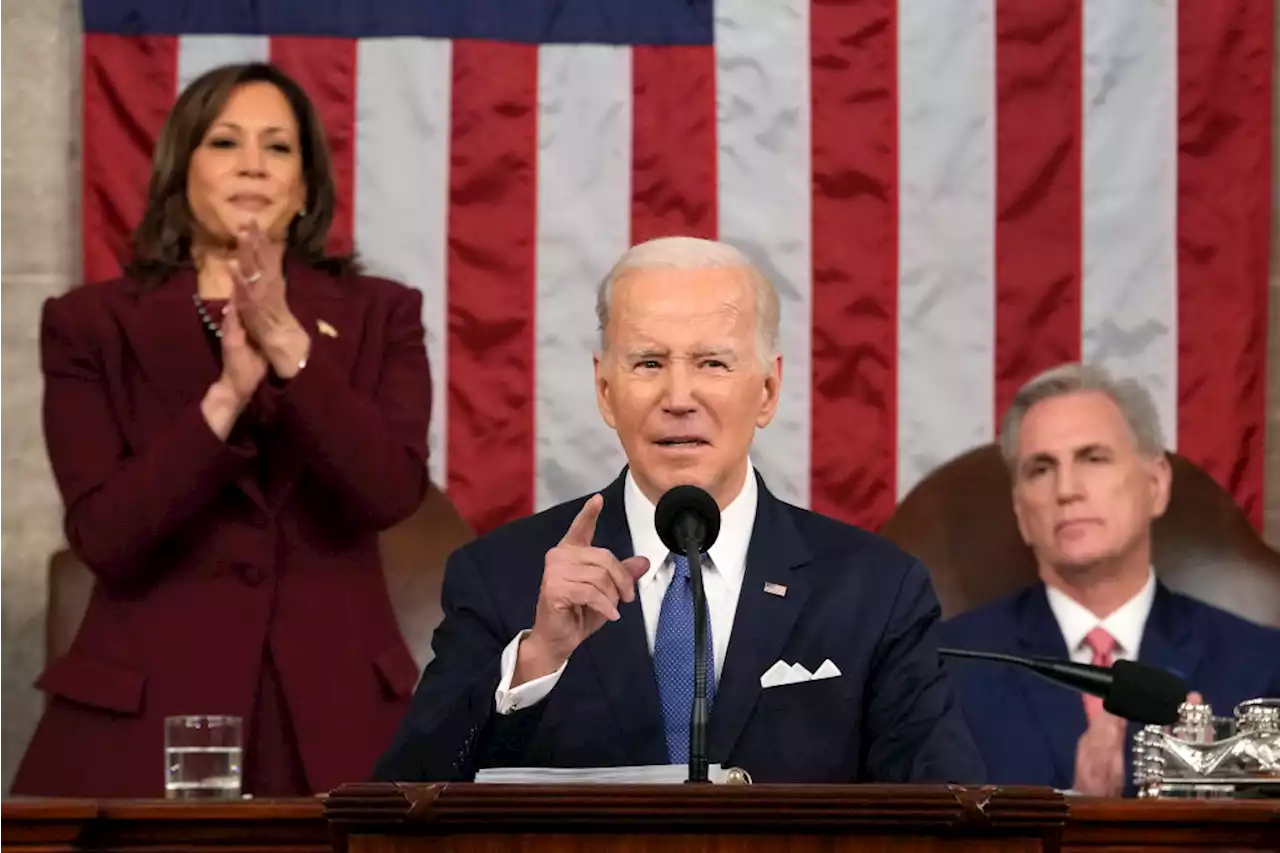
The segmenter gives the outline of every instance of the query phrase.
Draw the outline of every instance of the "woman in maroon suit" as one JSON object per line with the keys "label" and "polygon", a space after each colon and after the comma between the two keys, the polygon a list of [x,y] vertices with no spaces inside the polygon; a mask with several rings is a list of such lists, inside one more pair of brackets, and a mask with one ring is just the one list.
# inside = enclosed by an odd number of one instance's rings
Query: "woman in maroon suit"
{"label": "woman in maroon suit", "polygon": [[406,710],[419,673],[394,619],[380,567],[376,534],[411,514],[424,497],[431,385],[417,290],[356,273],[352,260],[325,253],[336,198],[329,154],[317,115],[300,86],[268,64],[218,68],[197,80],[180,96],[158,140],[147,204],[124,277],[80,288],[46,303],[42,319],[45,434],[52,467],[66,507],[65,530],[73,550],[97,576],[91,603],[69,654],[49,664],[37,683],[50,699],[13,784],[15,795],[162,796],[164,717],[181,714],[233,714],[245,720],[244,791],[260,796],[310,794],[366,777]]}

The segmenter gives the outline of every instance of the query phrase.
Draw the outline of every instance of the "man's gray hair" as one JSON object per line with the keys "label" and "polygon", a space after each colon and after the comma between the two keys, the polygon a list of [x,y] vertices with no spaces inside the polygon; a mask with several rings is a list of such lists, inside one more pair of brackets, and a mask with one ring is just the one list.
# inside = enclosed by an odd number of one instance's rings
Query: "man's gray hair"
{"label": "man's gray hair", "polygon": [[1002,420],[999,441],[1003,456],[1011,471],[1016,467],[1021,426],[1026,415],[1032,407],[1041,402],[1059,396],[1088,391],[1102,392],[1115,403],[1135,440],[1140,453],[1148,457],[1157,457],[1166,450],[1155,403],[1147,390],[1135,380],[1114,378],[1103,368],[1090,364],[1070,363],[1050,369],[1031,379],[1019,389]]}
{"label": "man's gray hair", "polygon": [[778,296],[771,282],[741,250],[722,242],[683,236],[656,238],[634,246],[625,252],[598,286],[596,310],[599,324],[601,350],[605,348],[614,285],[626,274],[636,270],[660,268],[682,270],[719,268],[744,270],[753,285],[756,320],[756,354],[763,368],[767,369],[778,352],[780,309]]}

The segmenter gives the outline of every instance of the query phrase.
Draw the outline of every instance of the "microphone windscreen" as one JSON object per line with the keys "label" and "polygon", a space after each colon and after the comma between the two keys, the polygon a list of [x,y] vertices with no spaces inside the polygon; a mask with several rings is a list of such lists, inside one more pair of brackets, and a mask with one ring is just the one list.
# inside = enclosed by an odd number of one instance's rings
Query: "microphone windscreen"
{"label": "microphone windscreen", "polygon": [[1166,670],[1126,660],[1119,660],[1112,666],[1113,682],[1104,704],[1105,710],[1124,719],[1151,725],[1172,725],[1178,721],[1180,707],[1186,700],[1189,689],[1184,680]]}
{"label": "microphone windscreen", "polygon": [[655,511],[655,527],[664,545],[673,552],[683,553],[684,549],[677,532],[678,524],[682,516],[691,515],[699,521],[703,532],[701,547],[704,551],[715,542],[720,528],[720,512],[717,504],[708,492],[694,485],[680,485],[669,490],[660,498]]}

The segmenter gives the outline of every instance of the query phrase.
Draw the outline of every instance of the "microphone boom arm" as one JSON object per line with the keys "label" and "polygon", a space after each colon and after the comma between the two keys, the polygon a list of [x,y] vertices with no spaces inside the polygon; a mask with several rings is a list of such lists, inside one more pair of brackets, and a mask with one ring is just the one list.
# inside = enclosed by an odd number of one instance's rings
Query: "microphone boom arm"
{"label": "microphone boom arm", "polygon": [[1121,659],[1108,667],[1042,657],[1025,657],[999,652],[983,652],[964,649],[941,648],[937,651],[943,656],[975,659],[1014,664],[1029,669],[1039,676],[1061,686],[1102,698],[1105,710],[1123,719],[1154,725],[1171,725],[1179,719],[1180,709],[1188,694],[1188,685],[1179,675],[1152,665]]}
{"label": "microphone boom arm", "polygon": [[1019,665],[1053,682],[1105,699],[1111,689],[1113,678],[1111,671],[1102,667],[1041,657],[1024,657],[998,652],[981,652],[964,649],[939,648],[939,655],[992,661]]}

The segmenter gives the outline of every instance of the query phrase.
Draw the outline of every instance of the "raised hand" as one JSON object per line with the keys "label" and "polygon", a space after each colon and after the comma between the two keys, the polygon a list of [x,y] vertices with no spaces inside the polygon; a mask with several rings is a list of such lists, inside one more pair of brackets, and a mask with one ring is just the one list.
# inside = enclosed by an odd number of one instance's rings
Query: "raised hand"
{"label": "raised hand", "polygon": [[650,568],[647,558],[636,556],[619,561],[609,550],[591,546],[596,525],[604,499],[597,494],[588,499],[557,546],[546,553],[544,571],[533,628],[520,645],[512,686],[555,672],[581,644],[605,623],[619,619],[618,603],[635,600],[637,580]]}
{"label": "raised hand", "polygon": [[226,307],[221,324],[222,377],[235,392],[246,401],[251,397],[265,376],[268,368],[265,357],[249,341],[235,304],[229,302]]}
{"label": "raised hand", "polygon": [[310,346],[310,337],[290,310],[286,296],[286,285],[281,250],[270,243],[254,221],[237,235],[236,259],[232,265],[233,289],[232,303],[237,307],[249,336],[266,357],[277,375],[287,379],[295,375],[307,358]]}
{"label": "raised hand", "polygon": [[1103,711],[1095,715],[1077,743],[1073,790],[1083,794],[1101,797],[1117,797],[1122,794],[1124,785],[1124,741],[1127,721]]}
{"label": "raised hand", "polygon": [[231,302],[225,308],[220,326],[221,332],[222,373],[217,381],[209,388],[202,402],[202,411],[211,429],[219,438],[226,439],[240,413],[245,407],[266,375],[269,366],[263,354],[256,349],[247,336],[235,304]]}

